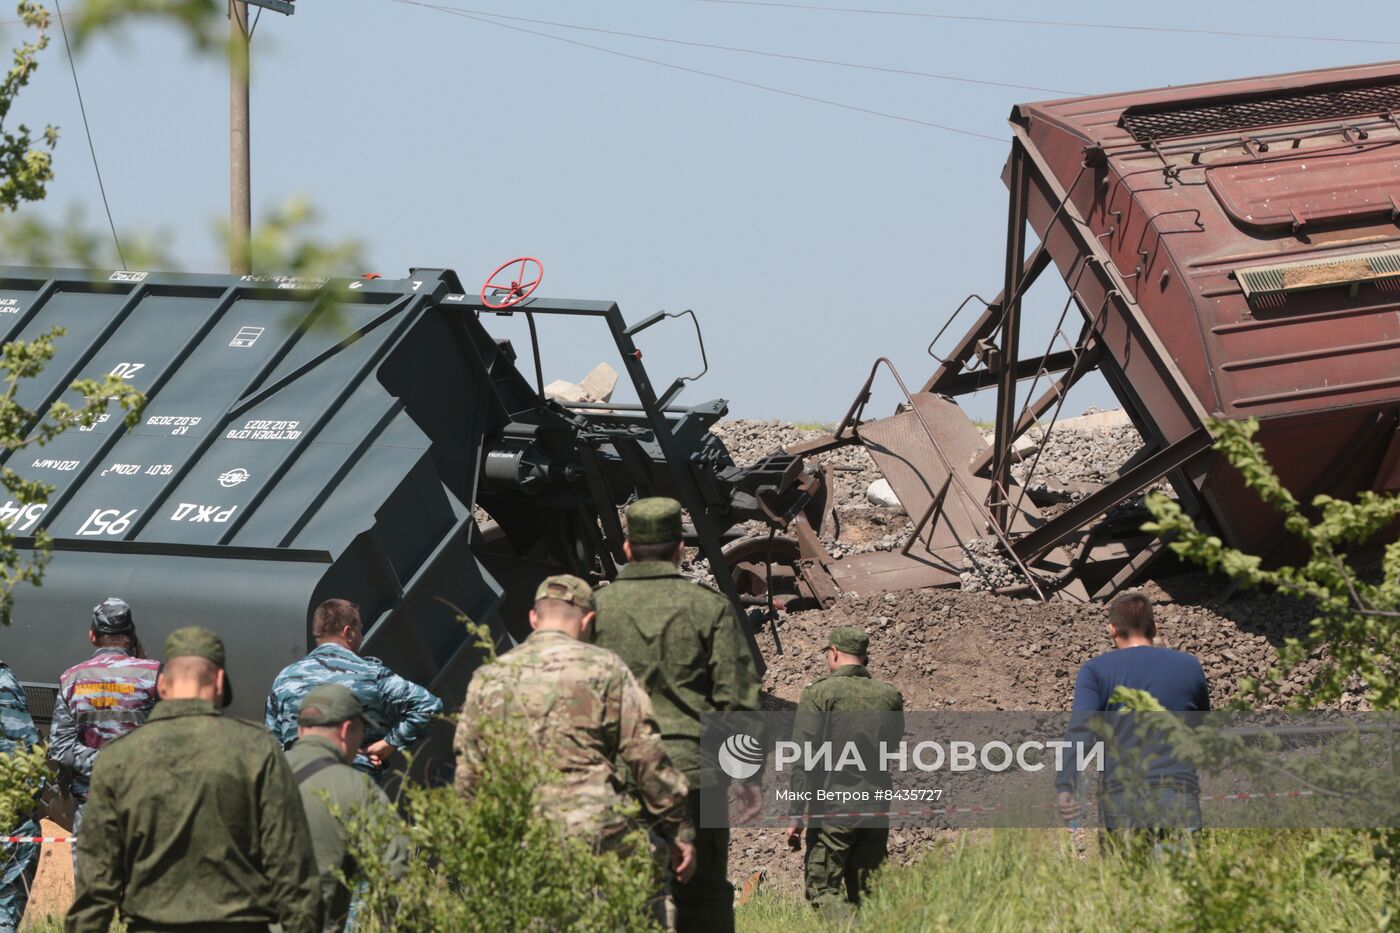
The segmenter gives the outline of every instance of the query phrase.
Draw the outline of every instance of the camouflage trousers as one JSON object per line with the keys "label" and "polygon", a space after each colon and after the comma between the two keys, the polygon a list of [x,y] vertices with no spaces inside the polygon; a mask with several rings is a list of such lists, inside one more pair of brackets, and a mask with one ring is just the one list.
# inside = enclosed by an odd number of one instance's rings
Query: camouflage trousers
{"label": "camouflage trousers", "polygon": [[[6,859],[0,879],[0,933],[12,933],[17,930],[24,914],[33,880],[36,873],[40,850],[39,844],[3,844],[3,849]],[[40,826],[31,818],[12,830],[11,834],[21,836],[36,836],[40,834]]]}
{"label": "camouflage trousers", "polygon": [[870,875],[887,859],[889,828],[837,826],[825,826],[818,828],[809,828],[806,833],[805,876],[807,900],[817,908],[839,914],[860,903],[862,896],[868,891]]}
{"label": "camouflage trousers", "polygon": [[[700,823],[701,795],[719,795],[721,800],[727,796],[727,787],[723,784],[691,791],[688,796],[687,807],[692,824],[696,827],[695,851],[696,869],[688,883],[673,882],[672,891],[676,912],[676,928],[679,933],[702,931],[706,933],[733,933],[735,928],[734,907],[734,888],[728,879],[729,828],[703,828]],[[716,803],[716,807],[726,807],[725,803]]]}

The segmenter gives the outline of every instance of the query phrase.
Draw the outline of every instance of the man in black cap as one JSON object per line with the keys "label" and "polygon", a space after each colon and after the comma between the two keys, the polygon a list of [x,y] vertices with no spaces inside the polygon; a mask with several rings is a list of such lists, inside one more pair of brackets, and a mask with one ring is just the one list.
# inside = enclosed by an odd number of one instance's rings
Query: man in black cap
{"label": "man in black cap", "polygon": [[66,670],[60,677],[51,728],[49,757],[68,769],[75,806],[72,833],[78,835],[93,765],[100,748],[143,724],[158,700],[156,685],[159,661],[143,657],[129,604],[111,596],[94,608],[88,638],[96,650],[91,658]]}
{"label": "man in black cap", "polygon": [[171,931],[264,930],[278,922],[285,933],[317,933],[324,913],[307,819],[289,767],[276,740],[258,724],[221,716],[232,697],[222,640],[208,628],[188,627],[175,630],[165,642],[165,661],[157,683],[160,700],[145,726],[108,745],[94,766],[83,830],[77,842],[82,871],[77,875],[76,896],[65,922],[67,933],[106,933],[118,911],[129,929]]}

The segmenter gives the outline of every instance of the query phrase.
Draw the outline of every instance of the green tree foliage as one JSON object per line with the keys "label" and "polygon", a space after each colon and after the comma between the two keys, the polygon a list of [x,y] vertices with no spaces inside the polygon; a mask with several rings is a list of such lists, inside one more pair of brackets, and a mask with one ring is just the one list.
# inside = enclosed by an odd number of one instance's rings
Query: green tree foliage
{"label": "green tree foliage", "polygon": [[1211,421],[1216,447],[1241,474],[1249,488],[1282,514],[1286,531],[1301,543],[1307,560],[1296,565],[1266,568],[1261,558],[1224,545],[1219,537],[1202,532],[1175,501],[1160,493],[1148,496],[1147,505],[1154,518],[1143,530],[1170,538],[1172,551],[1213,571],[1225,573],[1244,586],[1270,586],[1311,602],[1317,612],[1305,637],[1287,641],[1265,684],[1244,683],[1245,694],[1271,694],[1284,676],[1307,658],[1322,658],[1309,690],[1293,701],[1295,706],[1326,706],[1359,685],[1367,702],[1376,710],[1400,710],[1400,624],[1400,541],[1385,546],[1378,575],[1364,573],[1348,558],[1400,516],[1400,497],[1364,491],[1351,503],[1319,494],[1306,510],[1283,485],[1254,438],[1259,422],[1249,421]]}
{"label": "green tree foliage", "polygon": [[34,797],[49,775],[46,750],[41,744],[28,749],[21,747],[17,748],[4,758],[4,765],[0,772],[0,827],[4,827],[4,832],[17,825],[34,810]]}
{"label": "green tree foliage", "polygon": [[[1259,422],[1212,420],[1215,446],[1241,474],[1247,486],[1283,515],[1285,530],[1301,542],[1306,560],[1296,565],[1266,568],[1261,558],[1226,546],[1218,537],[1201,532],[1175,501],[1157,493],[1146,502],[1155,519],[1143,529],[1169,538],[1174,552],[1213,571],[1223,572],[1244,586],[1270,586],[1311,602],[1317,611],[1304,638],[1288,640],[1265,684],[1242,683],[1243,693],[1261,696],[1272,694],[1282,677],[1306,659],[1317,658],[1321,662],[1308,690],[1293,701],[1294,707],[1325,707],[1358,685],[1371,708],[1391,712],[1400,708],[1400,541],[1391,541],[1382,550],[1379,569],[1358,567],[1353,557],[1400,517],[1400,497],[1363,491],[1352,503],[1319,494],[1306,510],[1280,481],[1254,437]],[[1400,829],[1383,828],[1318,836],[1309,846],[1308,867],[1350,885],[1375,881],[1387,896],[1382,925],[1388,927],[1400,905]],[[1361,772],[1354,767],[1337,772],[1350,782],[1351,794],[1397,800],[1396,776],[1390,767]],[[1254,884],[1253,879],[1240,878],[1239,886]]]}
{"label": "green tree foliage", "polygon": [[27,86],[38,65],[38,55],[48,45],[49,12],[42,6],[29,0],[21,0],[17,9],[23,23],[35,32],[35,37],[22,43],[14,50],[11,67],[0,83],[0,210],[13,211],[23,203],[44,199],[47,184],[53,177],[51,152],[57,143],[58,133],[55,127],[46,125],[37,143],[28,127],[22,123],[13,129],[8,123],[11,110],[20,91]]}
{"label": "green tree foliage", "polygon": [[[647,835],[639,829],[608,851],[596,851],[591,840],[565,836],[556,822],[535,810],[536,789],[560,778],[519,721],[493,720],[481,723],[488,762],[472,800],[467,800],[452,787],[407,783],[399,803],[407,824],[390,817],[351,816],[351,850],[364,885],[355,928],[368,931],[417,930],[538,930],[623,931],[655,929],[650,910],[662,884],[662,864],[655,859]],[[406,831],[410,847],[409,868],[397,877],[383,857],[391,838]],[[495,651],[484,626],[473,626],[489,662]]]}
{"label": "green tree foliage", "polygon": [[[71,426],[91,427],[99,418],[110,417],[108,410],[113,403],[126,411],[127,424],[135,424],[145,398],[129,385],[113,377],[77,380],[69,388],[81,402],[56,401],[45,411],[29,410],[16,400],[21,383],[36,376],[54,356],[54,342],[65,333],[60,326],[28,342],[12,341],[0,347],[0,450],[7,456],[28,446],[42,446]],[[21,0],[17,9],[25,25],[36,34],[14,50],[12,67],[0,85],[0,211],[12,211],[22,204],[43,199],[52,178],[51,152],[57,141],[57,131],[49,125],[37,142],[27,127],[9,128],[5,123],[17,97],[38,67],[38,54],[47,46],[48,10],[31,0]],[[40,583],[50,552],[50,538],[41,530],[34,531],[32,548],[18,548],[17,536],[31,530],[17,519],[36,513],[29,507],[43,507],[53,486],[24,478],[8,465],[0,468],[0,480],[9,499],[0,510],[0,623],[10,624],[14,587],[23,582]]]}
{"label": "green tree foliage", "polygon": [[[65,333],[60,326],[28,342],[12,341],[0,347],[0,449],[10,454],[30,446],[42,446],[70,427],[91,427],[99,418],[110,417],[108,409],[114,403],[126,412],[124,420],[128,427],[136,425],[145,402],[144,395],[120,379],[108,374],[101,379],[79,379],[69,389],[83,400],[77,405],[57,400],[42,415],[21,405],[15,397],[22,382],[38,374],[53,357],[56,339]],[[32,548],[20,548],[17,539],[20,534],[29,534],[28,522],[21,523],[19,518],[33,513],[27,507],[45,505],[53,485],[25,478],[8,465],[0,467],[0,482],[10,499],[0,511],[0,620],[7,626],[11,620],[15,587],[22,582],[40,583],[50,555],[51,539],[43,529],[32,530]]]}

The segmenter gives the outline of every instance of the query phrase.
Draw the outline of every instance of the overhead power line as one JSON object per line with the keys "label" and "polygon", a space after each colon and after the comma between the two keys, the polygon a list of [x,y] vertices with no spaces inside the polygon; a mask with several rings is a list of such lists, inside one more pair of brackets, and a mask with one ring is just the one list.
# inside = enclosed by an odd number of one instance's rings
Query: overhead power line
{"label": "overhead power line", "polygon": [[78,76],[67,33],[59,0],[54,0],[57,15],[74,83],[81,116],[103,205],[109,224],[118,258],[123,270],[127,269],[124,257],[101,175],[99,162],[86,114]]}
{"label": "overhead power line", "polygon": [[573,46],[587,49],[624,59],[718,80],[774,94],[873,116],[944,131],[967,137],[1005,143],[1006,138],[921,119],[842,102],[746,80],[732,76],[629,53],[515,25],[453,7],[416,0],[389,0],[398,4],[419,7],[464,18],[495,27],[551,40]]}
{"label": "overhead power line", "polygon": [[659,36],[516,16],[482,10],[438,4],[433,7],[440,10],[449,9],[481,17],[654,42],[785,60],[976,85],[1043,92],[1068,96],[1079,96],[1082,92],[1063,89],[898,68],[817,57],[812,57]]}
{"label": "overhead power line", "polygon": [[1032,19],[936,13],[920,11],[868,9],[786,2],[775,0],[688,0],[692,2],[837,13],[1005,24],[1143,32],[1152,32],[1280,40],[1315,41],[1386,46],[1400,46],[1400,41],[1367,38],[1219,30],[1187,27],[1157,26]]}

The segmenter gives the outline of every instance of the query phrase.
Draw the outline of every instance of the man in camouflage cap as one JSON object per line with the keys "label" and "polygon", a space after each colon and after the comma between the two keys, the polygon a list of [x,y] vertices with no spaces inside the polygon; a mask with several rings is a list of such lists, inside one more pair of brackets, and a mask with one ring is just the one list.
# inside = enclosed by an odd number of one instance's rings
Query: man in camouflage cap
{"label": "man in camouflage cap", "polygon": [[[759,709],[759,682],[755,661],[734,606],[716,591],[680,574],[679,566],[683,553],[681,506],[675,499],[657,497],[638,500],[626,510],[627,538],[623,548],[628,560],[614,583],[598,591],[598,617],[592,636],[594,643],[619,654],[649,694],[669,756],[685,774],[692,788],[687,803],[692,822],[697,825],[695,873],[691,881],[674,885],[678,930],[733,931],[734,888],[727,878],[729,829],[699,827],[702,795],[723,806],[727,788],[714,762],[702,762],[700,747],[700,716],[710,712],[752,711]],[[740,785],[741,819],[756,812],[761,803],[756,786]]]}
{"label": "man in camouflage cap", "polygon": [[[369,777],[351,766],[364,737],[365,727],[361,705],[353,692],[341,684],[327,683],[316,686],[306,694],[298,715],[298,740],[286,754],[305,809],[320,876],[321,894],[326,911],[324,930],[337,931],[344,928],[350,905],[350,890],[340,877],[355,879],[356,867],[347,850],[347,820],[359,814],[377,822],[397,820],[397,815],[387,796]],[[406,868],[407,842],[402,836],[393,837],[384,855],[384,864],[397,876]]]}
{"label": "man in camouflage cap", "polygon": [[[851,770],[812,773],[799,768],[792,773],[793,800],[788,840],[790,847],[800,846],[805,814],[811,813],[816,824],[806,829],[806,897],[813,906],[838,915],[860,903],[872,873],[887,859],[888,820],[822,818],[822,804],[803,798],[819,790],[864,793],[877,800],[877,791],[891,789],[887,772],[858,773]],[[881,762],[880,746],[893,747],[901,741],[904,729],[903,697],[897,688],[872,678],[867,668],[869,641],[867,633],[852,626],[833,629],[824,656],[830,674],[812,683],[801,695],[795,720],[793,741],[816,747],[828,741],[836,751],[853,744],[866,762]]]}
{"label": "man in camouflage cap", "polygon": [[[69,668],[60,677],[51,726],[49,758],[69,769],[75,806],[72,833],[80,836],[83,810],[86,803],[92,767],[99,751],[108,743],[143,724],[158,700],[156,684],[160,661],[143,657],[130,606],[123,600],[111,596],[94,608],[87,638],[96,650],[89,659]],[[73,855],[76,870],[76,849]]]}
{"label": "man in camouflage cap", "polygon": [[[2,846],[4,866],[0,871],[0,933],[13,933],[19,926],[27,904],[30,889],[36,872],[40,849],[37,843],[7,843]],[[0,754],[9,755],[18,750],[28,750],[38,742],[39,736],[29,712],[26,693],[9,666],[0,661]],[[40,827],[32,814],[25,814],[21,823],[10,831],[10,835],[34,837],[40,835]]]}
{"label": "man in camouflage cap", "polygon": [[454,741],[457,760],[456,787],[471,798],[483,771],[491,765],[486,720],[516,722],[548,761],[562,772],[562,783],[538,789],[539,810],[560,822],[568,833],[600,839],[604,848],[632,828],[619,806],[626,800],[621,790],[630,774],[646,814],[670,848],[672,866],[679,878],[689,878],[694,862],[694,828],[686,812],[687,782],[666,755],[648,698],[624,663],[612,653],[581,641],[594,619],[594,599],[590,585],[574,575],[549,576],[539,585],[529,619],[533,631],[525,642],[474,672]]}
{"label": "man in camouflage cap", "polygon": [[443,711],[443,702],[425,688],[394,673],[378,658],[360,655],[365,632],[357,604],[341,599],[328,599],[315,609],[311,627],[316,646],[307,656],[283,669],[274,680],[265,706],[265,726],[289,749],[297,737],[297,717],[306,693],[318,684],[330,682],[342,684],[355,693],[366,715],[365,746],[358,751],[353,766],[377,779],[396,751],[409,748],[425,735],[430,725]]}
{"label": "man in camouflage cap", "polygon": [[165,644],[165,660],[156,685],[160,700],[143,727],[108,744],[94,765],[83,831],[78,840],[81,871],[76,880],[76,897],[65,922],[68,933],[105,933],[118,911],[131,930],[216,930],[238,926],[254,929],[278,922],[286,933],[313,933],[321,928],[322,904],[311,840],[300,797],[280,747],[259,725],[220,715],[233,698],[221,639],[209,629],[188,626],[171,633]]}

